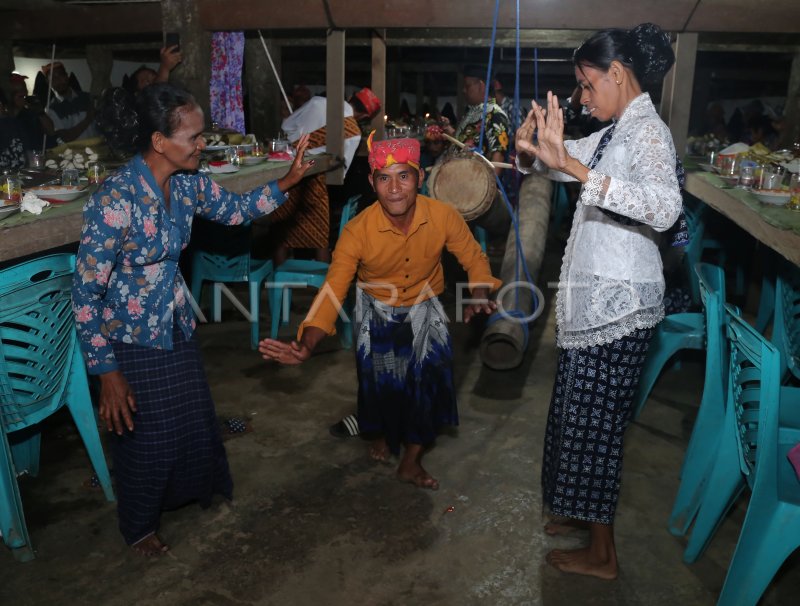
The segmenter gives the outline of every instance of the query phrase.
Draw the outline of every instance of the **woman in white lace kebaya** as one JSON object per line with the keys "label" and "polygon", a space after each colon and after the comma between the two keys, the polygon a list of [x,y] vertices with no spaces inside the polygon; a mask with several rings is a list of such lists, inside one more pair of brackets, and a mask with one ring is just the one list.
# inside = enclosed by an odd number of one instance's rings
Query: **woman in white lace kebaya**
{"label": "woman in white lace kebaya", "polygon": [[553,550],[547,556],[548,563],[563,571],[614,579],[618,572],[613,527],[622,463],[623,434],[629,420],[631,404],[653,330],[663,316],[664,277],[658,245],[659,233],[669,229],[680,215],[682,201],[676,174],[676,155],[670,132],[659,117],[646,91],[659,84],[675,59],[667,35],[654,25],[646,24],[630,30],[604,30],[591,37],[576,50],[573,59],[577,81],[582,90],[581,103],[600,121],[614,120],[609,127],[580,140],[563,141],[563,113],[555,96],[548,92],[547,109],[535,103],[516,136],[517,166],[524,173],[549,171],[551,179],[565,181],[577,180],[583,183],[563,259],[556,303],[559,361],[546,430],[542,476],[545,503],[553,517],[544,530],[553,535],[581,526],[590,530],[590,546],[573,551]]}

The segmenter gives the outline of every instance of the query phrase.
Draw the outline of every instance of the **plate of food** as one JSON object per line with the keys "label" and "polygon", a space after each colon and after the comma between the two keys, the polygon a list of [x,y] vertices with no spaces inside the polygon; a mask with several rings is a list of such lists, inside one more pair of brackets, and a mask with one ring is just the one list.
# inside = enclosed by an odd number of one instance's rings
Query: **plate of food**
{"label": "plate of food", "polygon": [[204,151],[213,152],[219,151],[223,151],[229,148],[231,146],[227,144],[215,144],[213,145],[206,145]]}
{"label": "plate of food", "polygon": [[43,186],[30,188],[25,191],[31,192],[40,198],[49,202],[58,204],[75,200],[86,193],[87,187],[74,185],[69,186],[61,185],[54,185],[50,186]]}
{"label": "plate of food", "polygon": [[245,166],[255,165],[263,162],[267,160],[267,156],[251,156],[248,155],[240,157],[240,163]]}
{"label": "plate of food", "polygon": [[730,187],[735,186],[739,183],[739,175],[719,175],[719,177],[725,184],[725,185]]}
{"label": "plate of food", "polygon": [[698,163],[698,166],[703,170],[707,172],[711,172],[713,173],[717,172],[717,168],[713,165],[708,163]]}
{"label": "plate of food", "polygon": [[20,204],[11,204],[9,205],[0,205],[0,219],[3,219],[20,211]]}
{"label": "plate of food", "polygon": [[210,172],[216,174],[223,174],[239,172],[240,168],[231,164],[227,162],[208,162]]}
{"label": "plate of food", "polygon": [[780,189],[753,189],[752,192],[762,203],[774,205],[783,205],[787,204],[792,194],[788,190]]}

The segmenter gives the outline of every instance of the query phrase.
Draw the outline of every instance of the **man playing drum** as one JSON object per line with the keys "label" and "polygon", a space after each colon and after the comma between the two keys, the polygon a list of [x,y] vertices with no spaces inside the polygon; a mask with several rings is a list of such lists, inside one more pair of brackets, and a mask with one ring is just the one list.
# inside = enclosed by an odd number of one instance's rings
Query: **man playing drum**
{"label": "man playing drum", "polygon": [[419,168],[420,144],[415,139],[396,139],[372,143],[372,134],[368,140],[370,173],[369,180],[379,199],[347,224],[335,248],[327,277],[298,333],[297,341],[287,343],[265,338],[258,347],[264,358],[286,364],[299,364],[307,360],[323,336],[333,334],[335,320],[354,277],[358,277],[355,319],[357,326],[358,421],[362,431],[381,435],[371,443],[369,454],[373,460],[386,461],[391,454],[399,455],[401,443],[406,447],[397,471],[399,479],[422,488],[437,489],[439,482],[420,465],[425,448],[429,447],[444,424],[457,425],[458,419],[452,365],[452,347],[445,313],[437,297],[445,286],[440,254],[446,247],[467,271],[473,300],[481,301],[470,305],[464,311],[465,322],[478,313],[491,313],[497,306],[487,298],[501,283],[491,275],[488,260],[458,212],[449,205],[416,193],[424,178]]}

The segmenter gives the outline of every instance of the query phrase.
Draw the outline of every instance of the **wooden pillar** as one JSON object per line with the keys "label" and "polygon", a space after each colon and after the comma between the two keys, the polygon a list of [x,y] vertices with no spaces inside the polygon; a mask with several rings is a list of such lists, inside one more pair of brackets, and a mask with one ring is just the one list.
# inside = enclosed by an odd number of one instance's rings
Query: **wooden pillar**
{"label": "wooden pillar", "polygon": [[423,107],[425,99],[425,95],[424,80],[425,74],[421,72],[418,72],[416,78],[415,105],[415,109],[414,113],[418,116],[424,116]]}
{"label": "wooden pillar", "polygon": [[382,140],[385,136],[385,127],[384,116],[387,111],[386,80],[386,30],[381,30],[372,33],[372,62],[371,89],[381,101],[382,105],[381,111],[373,118],[371,123],[372,129],[376,130],[376,140]]}
{"label": "wooden pillar", "polygon": [[204,112],[207,125],[211,123],[209,102],[210,94],[209,90],[211,67],[211,34],[203,29],[200,21],[198,3],[194,0],[161,0],[163,32],[179,32],[183,60],[170,75],[170,81],[179,85],[191,92]]}
{"label": "wooden pillar", "polygon": [[[326,78],[327,104],[326,121],[326,144],[327,152],[339,158],[344,158],[344,100],[345,32],[341,30],[329,30],[327,37]],[[327,172],[326,177],[327,185],[343,185],[344,177],[343,165],[334,170]]]}
{"label": "wooden pillar", "polygon": [[698,33],[679,33],[673,46],[676,58],[675,64],[665,78],[663,88],[660,112],[662,118],[670,128],[677,153],[681,158],[685,153],[691,106],[698,37]]}
{"label": "wooden pillar", "polygon": [[[0,74],[10,74],[15,68],[15,64],[13,54],[13,45],[11,40],[0,40]],[[0,87],[11,104],[8,78],[0,78]],[[32,94],[33,82],[28,83],[28,92]]]}
{"label": "wooden pillar", "polygon": [[800,53],[796,53],[793,59],[790,72],[784,115],[785,124],[781,137],[780,147],[785,148],[791,148],[793,144],[800,141]]}
{"label": "wooden pillar", "polygon": [[402,72],[398,63],[387,63],[387,77],[386,88],[387,88],[384,112],[391,118],[397,118],[399,113],[400,86],[401,82]]}
{"label": "wooden pillar", "polygon": [[[250,128],[260,141],[277,137],[280,131],[281,119],[281,108],[285,103],[280,92],[280,88],[268,60],[260,40],[257,36],[253,38],[247,38],[245,44],[245,82],[248,94],[248,104],[246,111],[249,118]],[[269,39],[265,39],[268,48],[280,76],[281,74],[281,46]]]}
{"label": "wooden pillar", "polygon": [[93,99],[97,100],[105,89],[111,86],[111,75],[113,63],[113,54],[111,49],[107,47],[99,45],[87,45],[86,50],[87,60],[92,79],[90,92]]}

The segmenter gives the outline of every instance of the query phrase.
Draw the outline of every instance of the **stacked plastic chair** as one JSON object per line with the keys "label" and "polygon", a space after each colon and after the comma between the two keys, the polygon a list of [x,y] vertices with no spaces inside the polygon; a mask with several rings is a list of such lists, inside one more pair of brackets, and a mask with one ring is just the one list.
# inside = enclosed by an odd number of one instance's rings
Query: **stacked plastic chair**
{"label": "stacked plastic chair", "polygon": [[[275,270],[270,288],[271,330],[271,338],[277,338],[281,324],[287,324],[291,301],[292,287],[299,286],[313,286],[319,289],[324,284],[329,266],[328,263],[311,260],[289,259],[283,263]],[[342,211],[339,232],[340,237],[346,223],[356,214],[360,195],[349,198]],[[348,348],[352,347],[352,331],[349,326],[345,327],[340,317],[338,330],[343,347]]]}
{"label": "stacked plastic chair", "polygon": [[722,434],[717,446],[710,476],[684,557],[687,562],[695,561],[704,551],[727,512],[743,489],[750,488],[751,496],[739,538],[718,603],[722,605],[755,605],[784,561],[800,544],[800,484],[786,453],[800,441],[800,392],[795,388],[780,386],[780,357],[776,348],[739,316],[735,309],[726,305],[727,337],[729,360],[727,403]]}
{"label": "stacked plastic chair", "polygon": [[773,329],[771,340],[778,350],[781,357],[781,376],[784,381],[792,378],[800,380],[800,274],[797,267],[783,264],[776,277],[775,286],[775,303]]}
{"label": "stacked plastic chair", "polygon": [[700,263],[695,268],[703,304],[706,333],[706,361],[703,394],[680,474],[680,485],[669,520],[669,530],[673,535],[682,536],[686,534],[697,513],[708,482],[717,447],[723,428],[726,400],[727,369],[725,309],[725,276],[721,267]]}
{"label": "stacked plastic chair", "polygon": [[108,469],[100,441],[88,386],[85,368],[76,335],[70,297],[75,255],[53,255],[34,260],[0,271],[0,443],[0,532],[17,559],[24,561],[32,559],[34,554],[26,524],[16,476],[26,472],[32,475],[38,474],[40,434],[37,424],[65,405],[71,413],[107,499],[114,500]]}
{"label": "stacked plastic chair", "polygon": [[[231,232],[235,230],[235,235],[231,234],[225,238],[233,248],[232,250],[216,252],[201,250],[195,251],[192,260],[191,294],[196,304],[200,304],[204,282],[225,283],[236,283],[247,282],[249,286],[249,312],[251,319],[251,348],[256,349],[259,338],[259,323],[261,288],[264,283],[270,281],[273,275],[273,261],[252,258],[250,252],[251,230],[250,226],[242,226],[234,228],[219,227],[212,228],[220,232]],[[212,317],[215,322],[221,321],[221,288],[214,286],[212,298]]]}

